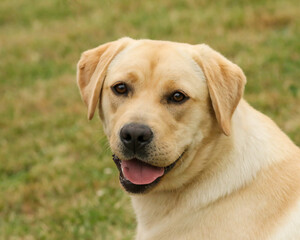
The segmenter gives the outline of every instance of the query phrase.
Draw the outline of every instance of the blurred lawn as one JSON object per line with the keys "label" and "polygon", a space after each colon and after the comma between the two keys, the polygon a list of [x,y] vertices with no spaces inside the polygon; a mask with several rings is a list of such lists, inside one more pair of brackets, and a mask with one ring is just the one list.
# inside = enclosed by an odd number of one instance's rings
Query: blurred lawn
{"label": "blurred lawn", "polygon": [[300,6],[298,0],[272,0],[233,1],[185,0],[137,1],[131,0],[120,1],[112,0],[94,1],[74,0],[0,0],[0,197],[0,240],[72,239],[89,240],[131,239],[134,233],[135,223],[128,196],[119,187],[117,171],[112,162],[109,149],[101,131],[99,120],[87,121],[85,108],[80,98],[75,82],[75,67],[81,52],[105,42],[123,37],[162,39],[193,43],[207,43],[242,67],[248,79],[245,97],[251,104],[274,119],[279,125],[300,146]]}

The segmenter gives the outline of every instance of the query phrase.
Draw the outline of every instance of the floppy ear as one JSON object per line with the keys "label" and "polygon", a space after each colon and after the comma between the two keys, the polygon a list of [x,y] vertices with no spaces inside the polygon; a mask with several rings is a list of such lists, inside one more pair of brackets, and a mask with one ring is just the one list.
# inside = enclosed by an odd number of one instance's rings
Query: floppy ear
{"label": "floppy ear", "polygon": [[77,83],[83,100],[88,108],[88,119],[92,119],[98,102],[103,85],[107,70],[109,65],[115,56],[127,46],[132,39],[128,38],[123,38],[116,41],[107,43],[93,49],[86,51],[82,54],[80,59],[77,65]]}
{"label": "floppy ear", "polygon": [[204,72],[207,82],[209,92],[212,103],[213,108],[218,122],[225,135],[230,135],[231,131],[231,119],[234,112],[239,102],[242,97],[244,91],[244,87],[246,83],[246,78],[243,72],[240,67],[233,63],[217,52],[212,49],[208,46],[204,44],[200,44],[195,46],[197,50],[196,55],[194,59],[200,66]]}

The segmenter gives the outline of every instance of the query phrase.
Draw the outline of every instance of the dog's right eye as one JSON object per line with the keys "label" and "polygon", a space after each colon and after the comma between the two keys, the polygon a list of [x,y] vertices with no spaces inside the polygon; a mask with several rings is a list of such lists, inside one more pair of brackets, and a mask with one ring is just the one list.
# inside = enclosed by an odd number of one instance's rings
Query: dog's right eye
{"label": "dog's right eye", "polygon": [[126,84],[121,82],[119,82],[115,84],[111,87],[114,93],[118,95],[124,95],[128,93],[128,89]]}

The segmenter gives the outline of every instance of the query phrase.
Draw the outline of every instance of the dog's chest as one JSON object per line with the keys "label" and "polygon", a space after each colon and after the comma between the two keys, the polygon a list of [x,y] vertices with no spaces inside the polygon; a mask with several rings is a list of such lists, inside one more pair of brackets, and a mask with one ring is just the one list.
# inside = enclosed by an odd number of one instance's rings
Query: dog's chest
{"label": "dog's chest", "polygon": [[137,211],[138,229],[137,240],[151,240],[155,239],[170,240],[198,239],[215,240],[224,240],[241,239],[250,240],[254,239],[269,240],[283,240],[282,236],[287,236],[288,232],[291,236],[290,240],[294,236],[300,235],[300,203],[294,213],[282,220],[282,224],[278,225],[277,220],[271,218],[273,213],[268,213],[264,210],[268,205],[262,198],[260,203],[251,199],[245,202],[244,197],[237,196],[221,201],[217,202],[211,206],[198,209],[194,207],[189,208],[190,204],[177,201],[177,204],[169,197],[169,204],[158,204],[156,209],[148,203],[148,207],[144,205],[143,209],[138,203],[133,204]]}

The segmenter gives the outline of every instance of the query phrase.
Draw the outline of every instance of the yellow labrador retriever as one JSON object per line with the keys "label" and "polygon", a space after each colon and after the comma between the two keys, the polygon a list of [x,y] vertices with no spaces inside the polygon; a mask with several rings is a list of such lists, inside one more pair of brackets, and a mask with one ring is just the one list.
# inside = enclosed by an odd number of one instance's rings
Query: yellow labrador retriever
{"label": "yellow labrador retriever", "polygon": [[92,118],[99,102],[99,113],[114,156],[114,160],[120,172],[120,182],[124,189],[130,193],[138,224],[136,240],[266,240],[300,240],[300,150],[269,118],[252,108],[242,99],[246,78],[241,69],[223,56],[206,45],[193,45],[163,41],[143,40],[134,40],[130,38],[123,38],[116,41],[107,43],[83,53],[78,65],[77,80],[82,98],[88,108],[88,119]]}

